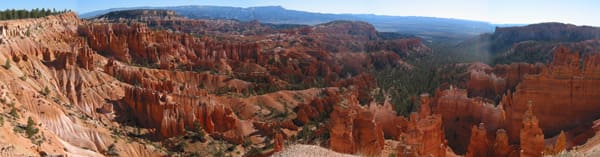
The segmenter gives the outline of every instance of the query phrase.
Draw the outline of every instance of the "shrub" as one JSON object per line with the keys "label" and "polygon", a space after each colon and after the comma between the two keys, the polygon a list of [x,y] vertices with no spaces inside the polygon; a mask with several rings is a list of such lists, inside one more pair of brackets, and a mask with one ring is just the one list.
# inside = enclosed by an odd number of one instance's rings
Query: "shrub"
{"label": "shrub", "polygon": [[242,147],[246,148],[252,145],[252,142],[249,137],[244,137],[243,144],[242,142]]}
{"label": "shrub", "polygon": [[202,128],[201,124],[197,121],[194,121],[193,126],[194,131],[193,140],[195,140],[199,141],[204,142],[206,141],[204,137],[205,137],[205,133]]}
{"label": "shrub", "polygon": [[15,107],[12,107],[9,113],[9,115],[10,115],[15,118],[19,118],[19,116],[18,112],[17,112]]}
{"label": "shrub", "polygon": [[40,94],[45,95],[43,96],[48,96],[50,92],[50,89],[46,86],[41,92],[40,90]]}
{"label": "shrub", "polygon": [[25,133],[26,133],[28,138],[31,138],[32,137],[39,132],[39,129],[35,127],[36,125],[36,124],[31,117],[29,117],[27,123],[27,125],[25,129]]}
{"label": "shrub", "polygon": [[6,63],[2,66],[6,69],[10,69],[11,67],[10,61],[8,58],[5,62]]}
{"label": "shrub", "polygon": [[109,156],[119,156],[118,152],[117,152],[115,144],[114,143],[110,145],[109,145],[106,151],[106,155]]}

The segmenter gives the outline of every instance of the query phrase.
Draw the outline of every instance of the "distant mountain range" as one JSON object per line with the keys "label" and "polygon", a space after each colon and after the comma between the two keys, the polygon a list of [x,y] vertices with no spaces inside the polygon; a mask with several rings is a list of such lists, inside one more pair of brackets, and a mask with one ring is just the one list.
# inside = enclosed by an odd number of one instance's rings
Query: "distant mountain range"
{"label": "distant mountain range", "polygon": [[136,9],[161,9],[172,10],[183,16],[190,18],[229,19],[234,19],[244,21],[258,20],[262,23],[285,24],[300,24],[313,25],[338,20],[344,20],[363,21],[368,22],[374,25],[378,31],[385,32],[399,32],[405,34],[413,34],[428,40],[434,39],[451,40],[460,40],[475,36],[480,34],[493,32],[497,25],[486,22],[458,19],[410,16],[390,16],[367,14],[334,14],[309,12],[293,10],[289,10],[279,6],[251,7],[247,8],[214,6],[176,6],[172,7],[145,7],[123,8],[116,8],[96,11],[80,14],[81,18],[90,18],[108,13],[114,11]]}

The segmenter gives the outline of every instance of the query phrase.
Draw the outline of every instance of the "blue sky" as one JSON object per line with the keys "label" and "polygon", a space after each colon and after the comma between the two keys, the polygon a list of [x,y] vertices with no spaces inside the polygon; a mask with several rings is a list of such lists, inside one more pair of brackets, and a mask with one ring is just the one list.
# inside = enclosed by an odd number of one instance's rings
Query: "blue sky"
{"label": "blue sky", "polygon": [[386,15],[411,16],[426,16],[477,20],[495,23],[523,24],[545,22],[562,22],[580,25],[587,25],[600,26],[600,0],[99,0],[95,1],[85,0],[18,0],[3,2],[0,9],[13,8],[45,8],[70,9],[82,13],[103,9],[122,7],[149,6],[207,5],[243,7],[277,5],[285,8],[297,10],[327,13],[364,13]]}

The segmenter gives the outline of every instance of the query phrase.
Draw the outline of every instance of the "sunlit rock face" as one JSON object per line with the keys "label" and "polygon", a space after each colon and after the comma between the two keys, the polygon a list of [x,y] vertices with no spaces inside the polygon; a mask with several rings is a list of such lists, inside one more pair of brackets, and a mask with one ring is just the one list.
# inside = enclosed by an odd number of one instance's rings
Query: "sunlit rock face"
{"label": "sunlit rock face", "polygon": [[330,141],[331,149],[339,152],[352,154],[357,153],[373,155],[380,155],[384,142],[383,134],[383,130],[375,123],[373,114],[366,109],[360,106],[356,97],[353,93],[349,98],[334,106],[331,116]]}
{"label": "sunlit rock face", "polygon": [[[110,127],[116,126],[106,120],[114,118],[114,105],[106,102],[119,100],[124,94],[120,83],[100,70],[99,65],[106,59],[96,55],[95,51],[88,47],[86,41],[77,37],[77,27],[85,22],[79,19],[75,13],[69,12],[62,14],[49,16],[42,18],[0,21],[2,36],[0,36],[0,59],[5,65],[0,72],[3,78],[0,84],[0,94],[3,114],[14,108],[11,117],[2,116],[3,120],[0,144],[2,148],[1,154],[5,156],[38,156],[44,154],[52,156],[64,155],[71,156],[102,156],[102,151],[113,145],[120,148],[119,153],[124,156],[155,156],[161,154],[152,150],[137,142],[126,142],[122,140],[112,140]],[[28,123],[29,117],[34,122],[33,127],[39,130],[31,137],[12,130]]]}
{"label": "sunlit rock face", "polygon": [[504,128],[506,119],[506,112],[502,106],[495,106],[491,103],[482,99],[470,98],[467,95],[467,91],[461,89],[453,88],[442,91],[438,91],[435,101],[432,103],[436,104],[433,108],[434,112],[441,115],[443,119],[445,134],[450,146],[457,152],[466,152],[467,147],[469,144],[469,140],[472,136],[472,126],[478,125],[482,122],[486,126],[482,128],[478,128],[478,130],[485,129],[489,131],[494,131],[498,129]]}
{"label": "sunlit rock face", "polygon": [[[339,152],[354,154],[361,154],[380,155],[384,147],[384,137],[399,141],[399,143],[396,148],[397,155],[406,156],[417,155],[421,156],[425,155],[438,156],[444,156],[448,153],[453,154],[451,150],[447,149],[447,144],[442,127],[442,117],[431,113],[428,94],[423,94],[421,97],[422,104],[418,113],[413,113],[407,121],[404,117],[398,117],[389,106],[385,104],[382,106],[372,103],[368,108],[357,106],[357,101],[342,101],[334,107],[332,114],[330,134],[331,134],[330,145],[332,150]],[[351,96],[349,100],[356,99],[356,96]],[[383,119],[383,117],[389,118],[391,119]]]}
{"label": "sunlit rock face", "polygon": [[[597,119],[600,115],[595,111],[599,109],[596,104],[600,101],[597,89],[600,85],[596,80],[598,72],[598,54],[590,54],[581,58],[577,52],[573,52],[565,47],[557,47],[554,51],[554,60],[545,66],[541,65],[521,64],[501,65],[491,68],[472,68],[467,90],[463,90],[454,88],[438,91],[434,103],[434,113],[440,113],[444,118],[444,124],[446,135],[452,148],[459,153],[464,152],[471,155],[485,153],[489,155],[514,154],[515,150],[521,151],[522,155],[537,156],[544,152],[551,153],[557,153],[553,150],[544,150],[544,136],[549,137],[556,136],[562,131],[587,126]],[[494,108],[494,97],[490,97],[503,91],[507,91],[499,99],[498,105]],[[481,145],[481,143],[488,143],[484,150],[490,150],[485,152],[479,151],[483,149],[470,145],[472,142]],[[477,137],[483,134],[480,130],[487,130],[488,142]],[[466,126],[473,126],[481,123],[486,126],[470,129]],[[508,145],[518,145],[522,149],[509,148]],[[527,104],[534,104],[536,106],[528,110]],[[494,142],[492,137],[497,137]]]}
{"label": "sunlit rock face", "polygon": [[483,156],[491,156],[489,148],[490,145],[488,140],[487,131],[487,130],[482,122],[479,126],[474,126],[472,127],[471,136],[466,156],[470,157]]}
{"label": "sunlit rock face", "polygon": [[471,68],[469,72],[471,76],[467,82],[467,90],[470,97],[476,97],[478,96],[498,101],[504,93],[510,90],[514,91],[515,87],[521,82],[526,75],[540,74],[544,65],[540,63],[536,64],[518,63],[514,63],[507,65],[497,65],[493,67],[481,68]]}
{"label": "sunlit rock face", "polygon": [[514,94],[501,102],[509,114],[508,129],[510,141],[516,140],[516,133],[520,128],[517,122],[523,120],[523,113],[527,110],[526,104],[530,101],[537,105],[533,109],[536,116],[539,120],[539,124],[545,135],[550,136],[558,135],[559,131],[590,123],[600,117],[596,111],[600,109],[596,104],[600,103],[600,93],[598,77],[598,54],[589,55],[584,57],[582,63],[578,54],[563,47],[559,47],[555,49],[554,60],[538,75],[534,75],[524,78],[522,82],[516,88]]}
{"label": "sunlit rock face", "polygon": [[93,24],[79,26],[78,33],[88,39],[91,48],[99,52],[104,55],[113,57],[120,61],[127,63],[132,63],[144,65],[158,65],[162,68],[171,69],[180,66],[191,66],[199,64],[209,64],[203,62],[217,62],[221,59],[237,61],[247,61],[252,60],[251,62],[264,65],[267,61],[262,54],[260,44],[252,43],[240,43],[218,42],[206,39],[196,38],[188,34],[176,34],[165,31],[151,31],[149,27],[143,23],[136,23],[129,25],[122,23],[112,23],[108,24]]}
{"label": "sunlit rock face", "polygon": [[539,122],[533,112],[532,105],[533,104],[529,103],[528,109],[523,116],[522,127],[520,131],[520,148],[521,146],[520,156],[531,157],[539,156],[543,156],[544,148],[544,136],[539,126]]}

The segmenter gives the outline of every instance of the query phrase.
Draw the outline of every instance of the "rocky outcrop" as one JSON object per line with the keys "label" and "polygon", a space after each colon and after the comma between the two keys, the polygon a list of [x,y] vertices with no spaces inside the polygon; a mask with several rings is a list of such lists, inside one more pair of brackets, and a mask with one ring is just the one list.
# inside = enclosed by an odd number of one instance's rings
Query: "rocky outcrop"
{"label": "rocky outcrop", "polygon": [[274,145],[273,143],[274,147],[273,152],[279,152],[283,150],[284,144],[284,139],[282,134],[280,133],[276,133],[274,139]]}
{"label": "rocky outcrop", "polygon": [[[254,43],[240,43],[218,42],[203,38],[201,39],[193,37],[188,34],[176,34],[163,31],[151,31],[146,24],[138,23],[134,23],[130,25],[119,23],[114,24],[99,24],[83,25],[78,28],[79,34],[87,39],[91,48],[106,56],[115,58],[126,63],[133,63],[152,66],[157,64],[162,68],[173,69],[175,68],[214,65],[218,60],[222,59],[240,61],[250,61],[259,64],[265,64],[266,60],[263,58],[262,51],[260,44]],[[196,67],[201,69],[203,67]]]}
{"label": "rocky outcrop", "polygon": [[[436,101],[434,109],[434,113],[442,114],[445,119],[446,135],[454,150],[460,153],[466,146],[466,137],[472,136],[472,132],[464,127],[484,123],[489,134],[499,129],[505,129],[501,135],[497,134],[496,137],[508,136],[508,145],[515,145],[524,140],[530,142],[540,142],[538,132],[542,136],[552,137],[562,131],[589,124],[600,116],[593,111],[598,110],[595,104],[600,103],[598,98],[600,91],[595,90],[600,82],[596,82],[598,67],[598,54],[586,55],[583,60],[579,57],[579,53],[573,52],[564,47],[557,47],[554,53],[554,60],[546,66],[539,65],[523,64],[500,65],[493,68],[475,68],[471,72],[471,79],[468,85],[468,94],[474,96],[480,96],[484,98],[470,98],[466,96],[465,91],[454,89],[439,91],[436,95]],[[532,109],[535,114],[536,120],[527,120],[527,124],[536,122],[537,129],[522,130],[526,116],[527,106],[529,102],[537,103],[538,107]],[[506,154],[507,144],[502,144],[501,150],[493,149],[494,153]],[[526,148],[540,153],[544,151],[543,144],[542,147]],[[499,99],[498,107],[493,107],[492,102],[485,99]],[[497,95],[506,90],[501,98],[492,96]],[[485,113],[480,115],[471,115],[474,113]],[[554,149],[546,152],[555,153]]]}
{"label": "rocky outcrop", "polygon": [[[500,77],[504,78],[506,81],[506,85],[505,89],[508,90],[512,90],[528,75],[540,74],[545,65],[541,64],[540,64],[513,63],[514,64],[506,65],[498,65],[494,67],[493,72],[494,73]],[[503,91],[504,93],[507,91]],[[497,94],[501,94],[503,93],[499,93]]]}
{"label": "rocky outcrop", "polygon": [[466,153],[469,140],[472,135],[470,126],[477,125],[481,123],[485,123],[485,128],[489,131],[494,131],[504,127],[506,119],[506,113],[503,106],[495,106],[490,102],[482,99],[470,98],[467,95],[467,91],[462,89],[453,88],[446,90],[436,92],[436,97],[433,101],[433,109],[434,113],[439,114],[443,117],[444,131],[450,145],[456,153]]}
{"label": "rocky outcrop", "polygon": [[162,93],[148,89],[133,87],[126,90],[123,100],[125,104],[131,107],[137,119],[143,126],[156,129],[158,137],[166,138],[184,134],[186,128],[192,128],[194,122],[199,122],[202,127],[206,132],[234,143],[242,143],[242,134],[240,131],[240,122],[230,109],[222,105],[215,104],[211,101],[205,101],[198,98],[173,94]]}
{"label": "rocky outcrop", "polygon": [[294,121],[301,124],[306,124],[310,121],[316,121],[323,120],[325,115],[332,113],[333,109],[333,104],[339,103],[340,99],[338,95],[332,91],[328,90],[324,90],[326,96],[322,98],[317,98],[313,100],[307,104],[300,104],[293,110],[297,113],[297,117]]}
{"label": "rocky outcrop", "polygon": [[371,75],[366,73],[362,73],[358,75],[350,78],[340,80],[332,83],[333,86],[342,87],[348,87],[353,86],[352,88],[358,92],[358,98],[360,102],[364,104],[370,102],[371,100],[370,92],[376,87],[376,83],[375,78]]}
{"label": "rocky outcrop", "polygon": [[373,122],[373,114],[360,107],[355,96],[351,96],[350,98],[340,104],[334,106],[330,121],[331,125],[330,132],[330,139],[329,143],[332,150],[344,153],[352,154],[356,153],[372,155],[379,155],[383,147],[383,131]]}
{"label": "rocky outcrop", "polygon": [[[313,86],[321,83],[330,84],[340,78],[342,68],[338,65],[336,60],[329,54],[322,51],[306,50],[264,51],[263,46],[271,43],[239,41],[233,40],[224,42],[208,38],[199,38],[186,34],[182,34],[165,31],[150,31],[147,25],[134,22],[130,25],[119,23],[99,24],[81,25],[78,30],[80,35],[86,38],[91,48],[103,55],[125,63],[132,63],[140,66],[170,70],[175,69],[199,71],[209,71],[231,75],[242,80],[251,80],[256,83],[254,90],[268,90],[272,88],[283,88],[309,85]],[[380,66],[405,66],[394,53],[377,53],[378,59],[382,61]],[[381,59],[389,55],[392,59]],[[364,64],[373,64],[366,60]],[[359,73],[367,71],[360,69]]]}
{"label": "rocky outcrop", "polygon": [[[72,52],[76,52],[77,57],[76,61],[78,66],[79,66],[84,69],[89,70],[94,70],[95,66],[93,65],[95,64],[94,55],[95,52],[88,47],[86,46],[76,46],[73,48],[77,50]],[[78,49],[74,48],[76,47],[80,47]]]}
{"label": "rocky outcrop", "polygon": [[475,97],[479,96],[493,100],[498,101],[504,93],[510,90],[514,91],[514,89],[523,79],[527,75],[539,74],[545,65],[542,64],[512,63],[514,64],[504,65],[505,64],[497,65],[492,68],[471,68],[470,72],[470,78],[467,82],[468,93],[470,97]]}
{"label": "rocky outcrop", "polygon": [[446,150],[447,146],[442,129],[442,117],[438,115],[431,115],[421,119],[418,118],[418,114],[412,114],[405,133],[401,134],[399,140],[401,143],[398,147],[398,154],[402,154],[402,156],[408,156],[412,155],[423,156],[438,156],[442,157],[446,155]]}
{"label": "rocky outcrop", "polygon": [[402,116],[398,116],[392,107],[390,103],[386,101],[383,105],[378,105],[373,103],[369,105],[369,111],[374,114],[374,119],[376,124],[382,128],[384,135],[385,139],[399,139],[402,132],[406,129],[408,124],[408,120]]}
{"label": "rocky outcrop", "polygon": [[472,128],[470,141],[469,143],[467,152],[466,157],[475,157],[492,156],[489,154],[489,143],[487,133],[487,129],[485,129],[484,123],[480,123],[479,126],[473,126]]}
{"label": "rocky outcrop", "polygon": [[467,83],[467,88],[470,96],[474,97],[476,96],[480,96],[488,98],[494,98],[498,97],[500,93],[504,93],[506,90],[506,79],[499,77],[494,74],[488,74],[483,71],[471,71],[469,80]]}
{"label": "rocky outcrop", "polygon": [[109,60],[104,67],[105,72],[110,75],[125,83],[164,92],[188,95],[203,95],[209,93],[215,93],[221,90],[226,90],[234,92],[241,92],[251,87],[251,83],[237,79],[233,79],[227,76],[223,75],[185,71],[176,71],[125,66],[120,64],[113,60]]}
{"label": "rocky outcrop", "polygon": [[400,143],[397,147],[399,156],[429,156],[444,157],[447,153],[447,142],[444,135],[442,124],[442,116],[440,115],[430,113],[429,94],[421,95],[421,103],[419,112],[411,114],[408,124],[401,134],[399,139]]}
{"label": "rocky outcrop", "polygon": [[[112,101],[122,98],[124,94],[118,81],[96,69],[96,63],[102,63],[105,59],[96,57],[96,52],[87,47],[84,40],[80,40],[76,34],[78,25],[86,23],[77,17],[76,13],[67,13],[39,18],[0,21],[6,34],[0,37],[1,44],[0,51],[7,52],[0,56],[3,61],[10,60],[11,67],[1,70],[2,80],[2,96],[6,98],[1,103],[5,105],[9,102],[15,106],[15,114],[20,115],[10,119],[10,123],[3,123],[4,128],[21,128],[28,118],[32,119],[37,132],[34,136],[29,137],[23,134],[6,129],[1,130],[10,131],[11,136],[5,136],[7,132],[0,133],[4,138],[0,141],[0,145],[5,146],[7,142],[20,153],[9,155],[12,156],[103,156],[102,152],[112,145],[119,148],[113,153],[118,153],[123,156],[156,156],[162,153],[147,148],[135,141],[124,142],[121,138],[113,138],[114,129],[119,129],[120,124],[111,122],[115,116]],[[10,92],[3,92],[9,88]]]}
{"label": "rocky outcrop", "polygon": [[535,115],[533,115],[532,103],[528,103],[528,110],[524,113],[522,125],[523,128],[520,131],[520,148],[521,146],[520,156],[525,157],[539,157],[544,155],[544,136],[542,130],[539,126],[539,122]]}
{"label": "rocky outcrop", "polygon": [[335,107],[331,115],[330,123],[331,123],[329,144],[331,149],[338,152],[352,154],[356,153],[357,146],[356,142],[354,138],[353,124],[354,124],[353,118],[357,115],[356,111],[351,109],[345,109],[341,107]]}
{"label": "rocky outcrop", "polygon": [[586,56],[583,60],[583,65],[589,66],[581,71],[580,64],[580,59],[577,53],[573,52],[561,47],[556,49],[554,56],[555,60],[543,70],[541,74],[525,77],[522,82],[516,88],[515,92],[504,97],[501,103],[506,108],[508,121],[507,129],[510,141],[515,142],[518,138],[516,133],[521,129],[520,123],[527,108],[525,105],[530,101],[538,105],[534,108],[534,112],[539,120],[539,125],[546,136],[553,136],[557,134],[562,130],[591,122],[600,117],[600,115],[595,111],[600,109],[596,104],[600,103],[600,91],[597,87],[600,85],[595,74],[597,62],[597,54]]}
{"label": "rocky outcrop", "polygon": [[379,127],[374,121],[373,113],[365,110],[361,110],[356,117],[353,122],[353,129],[352,127],[354,137],[357,145],[357,152],[361,154],[370,155],[379,155],[384,146],[384,139],[383,132],[380,125]]}
{"label": "rocky outcrop", "polygon": [[368,108],[359,107],[356,98],[356,90],[351,94],[334,106],[333,111],[330,116],[330,139],[329,144],[332,150],[339,152],[352,154],[356,153],[366,155],[380,155],[384,145],[383,141],[384,137],[390,139],[399,141],[401,143],[396,147],[398,155],[403,156],[411,155],[426,156],[444,156],[448,153],[447,144],[442,127],[442,117],[431,113],[430,99],[428,94],[422,94],[420,100],[421,104],[420,111],[412,114],[409,120],[397,115],[391,108],[390,104],[378,105],[372,102]]}
{"label": "rocky outcrop", "polygon": [[548,148],[547,146],[544,154],[553,155],[559,154],[560,153],[564,151],[566,151],[567,145],[567,141],[565,132],[561,131],[561,132],[556,139],[554,143],[554,145],[550,145]]}
{"label": "rocky outcrop", "polygon": [[184,123],[178,117],[181,115],[176,111],[175,104],[168,104],[167,99],[167,95],[156,92],[148,89],[135,88],[131,88],[126,90],[124,99],[124,103],[130,107],[137,118],[139,123],[143,126],[151,128],[156,128],[158,132],[161,137],[170,137],[183,134],[184,128]]}
{"label": "rocky outcrop", "polygon": [[505,130],[503,129],[498,129],[495,134],[496,135],[495,140],[491,149],[492,154],[491,155],[495,157],[499,157],[516,156],[516,150],[511,147],[508,140],[508,136]]}
{"label": "rocky outcrop", "polygon": [[[71,45],[71,50],[68,52],[57,51],[46,48],[41,52],[42,58],[48,66],[51,66],[57,69],[62,70],[64,69],[69,70],[77,68],[75,67],[80,67],[87,70],[94,70],[94,63],[95,65],[94,54],[95,52],[88,47],[83,45],[82,41],[78,40]],[[14,55],[13,59],[16,63],[21,60],[26,60],[28,59],[27,55],[18,56]]]}

